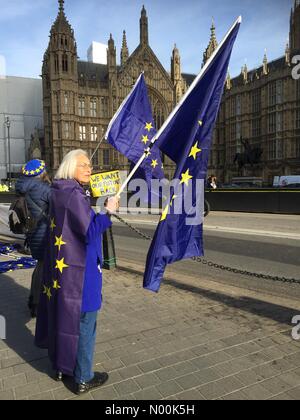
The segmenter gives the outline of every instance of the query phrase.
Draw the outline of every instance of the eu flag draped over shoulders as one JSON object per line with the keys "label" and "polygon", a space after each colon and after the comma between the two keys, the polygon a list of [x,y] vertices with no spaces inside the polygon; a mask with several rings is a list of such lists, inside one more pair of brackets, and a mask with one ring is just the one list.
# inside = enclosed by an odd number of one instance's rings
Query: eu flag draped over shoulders
{"label": "eu flag draped over shoulders", "polygon": [[[178,179],[178,184],[164,210],[148,254],[144,278],[144,288],[158,292],[167,265],[183,259],[204,255],[203,242],[203,217],[197,221],[191,222],[191,217],[199,204],[204,201],[204,190],[214,126],[218,115],[232,51],[241,23],[241,17],[234,24],[183,98],[157,134],[155,144],[161,151],[172,159],[177,165],[174,179]],[[181,203],[183,208],[181,212],[174,211],[176,201]],[[197,188],[197,184],[201,186],[200,194]],[[186,197],[191,197],[187,205]]]}
{"label": "eu flag draped over shoulders", "polygon": [[[130,93],[124,101],[110,123],[106,133],[105,137],[112,146],[129,159],[132,163],[136,164],[150,144],[151,140],[156,133],[155,127],[145,81],[143,73],[141,74]],[[139,176],[146,180],[149,187],[152,178],[160,179],[164,178],[162,163],[159,150],[155,145],[139,169]]]}

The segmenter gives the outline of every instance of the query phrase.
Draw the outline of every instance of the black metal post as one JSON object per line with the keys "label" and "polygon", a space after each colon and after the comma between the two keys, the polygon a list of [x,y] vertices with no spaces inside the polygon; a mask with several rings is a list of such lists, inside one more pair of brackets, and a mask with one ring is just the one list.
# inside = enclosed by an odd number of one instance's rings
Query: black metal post
{"label": "black metal post", "polygon": [[109,228],[103,235],[103,269],[110,270],[114,269],[117,267],[116,254],[114,241],[112,228]]}
{"label": "black metal post", "polygon": [[10,125],[11,125],[9,117],[7,117],[5,121],[6,127],[7,125],[8,139],[8,168],[9,188],[11,191],[11,156],[10,139]]}

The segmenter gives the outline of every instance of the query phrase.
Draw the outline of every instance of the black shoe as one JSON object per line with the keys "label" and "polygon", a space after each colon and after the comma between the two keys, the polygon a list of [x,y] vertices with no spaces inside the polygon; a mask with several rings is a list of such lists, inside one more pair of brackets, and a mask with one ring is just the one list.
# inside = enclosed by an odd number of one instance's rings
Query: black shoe
{"label": "black shoe", "polygon": [[106,383],[109,378],[109,376],[106,372],[100,373],[96,372],[94,378],[90,381],[86,383],[76,384],[76,393],[77,395],[81,395],[88,392],[93,389],[101,386],[105,383]]}
{"label": "black shoe", "polygon": [[55,380],[58,382],[61,382],[63,379],[63,373],[59,371],[57,371],[55,376]]}

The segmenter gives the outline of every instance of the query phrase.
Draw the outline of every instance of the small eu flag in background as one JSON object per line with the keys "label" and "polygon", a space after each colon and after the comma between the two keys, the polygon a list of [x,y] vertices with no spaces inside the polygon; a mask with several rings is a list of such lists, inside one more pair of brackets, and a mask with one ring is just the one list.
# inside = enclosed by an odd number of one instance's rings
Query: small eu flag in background
{"label": "small eu flag in background", "polygon": [[[147,92],[147,88],[143,74],[141,74],[131,92],[121,105],[119,109],[111,121],[107,131],[105,137],[112,146],[125,156],[134,164],[136,164],[149,146],[153,137],[156,133],[155,127],[150,104]],[[159,150],[155,145],[140,167],[138,173],[138,177],[146,180],[150,189],[151,178],[160,179],[164,178],[163,167]]]}

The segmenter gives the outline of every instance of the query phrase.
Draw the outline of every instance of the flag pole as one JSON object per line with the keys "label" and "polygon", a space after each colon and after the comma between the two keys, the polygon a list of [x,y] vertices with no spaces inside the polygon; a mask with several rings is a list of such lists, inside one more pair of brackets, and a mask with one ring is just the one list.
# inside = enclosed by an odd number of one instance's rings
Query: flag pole
{"label": "flag pole", "polygon": [[150,145],[148,148],[149,149],[146,149],[144,153],[139,160],[135,166],[132,170],[129,175],[120,188],[119,192],[118,192],[117,196],[119,199],[122,192],[123,192],[137,171],[140,166],[148,155],[148,154],[151,149]]}
{"label": "flag pole", "polygon": [[95,155],[99,149],[102,143],[105,138],[105,136],[103,136],[100,141],[98,145],[93,154],[92,154],[90,159],[92,163],[92,161]]}
{"label": "flag pole", "polygon": [[216,56],[237,24],[242,22],[242,18],[243,17],[239,16],[234,23],[225,36],[222,41],[212,55],[200,72],[188,90],[174,109],[160,129],[153,138],[149,147],[148,147],[126,179],[118,192],[117,197],[120,197],[121,194],[125,189],[136,172],[147,156],[157,139],[158,139],[169,123],[176,114],[193,90],[205,73],[213,60],[214,60]]}
{"label": "flag pole", "polygon": [[[92,161],[99,148],[103,141],[108,139],[108,134],[114,122],[118,116],[124,106],[128,100],[129,96],[130,98],[130,93],[125,99],[121,105],[118,111],[114,116],[110,122],[106,132],[103,136],[94,152],[91,157],[90,160]],[[133,88],[134,89],[138,84],[140,80],[140,79],[144,73],[143,71],[137,80]]]}

